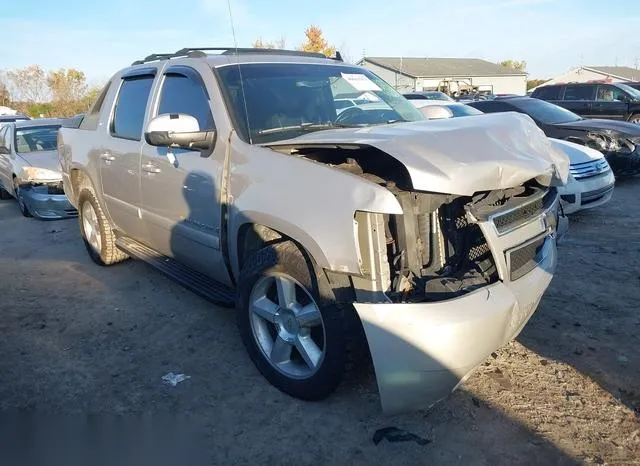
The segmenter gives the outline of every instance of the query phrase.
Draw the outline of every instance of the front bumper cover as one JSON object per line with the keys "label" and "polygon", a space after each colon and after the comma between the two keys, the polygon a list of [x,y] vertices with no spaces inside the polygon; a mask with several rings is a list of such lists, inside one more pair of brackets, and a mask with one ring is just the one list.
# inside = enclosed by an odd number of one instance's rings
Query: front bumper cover
{"label": "front bumper cover", "polygon": [[38,187],[30,187],[22,186],[21,191],[24,201],[29,211],[34,217],[42,219],[59,219],[77,217],[78,213],[74,206],[70,203],[66,195],[62,194],[48,194],[46,190]]}
{"label": "front bumper cover", "polygon": [[[500,235],[491,221],[480,222],[480,226],[491,248],[501,281],[451,300],[423,303],[353,303],[363,325],[374,365],[383,412],[392,414],[430,407],[454,390],[494,351],[518,335],[536,309],[555,272],[557,260],[556,240],[567,232],[567,217],[558,215],[559,195],[552,204],[537,217],[508,234]],[[534,241],[536,245],[536,258],[516,280],[510,259],[513,252]]]}

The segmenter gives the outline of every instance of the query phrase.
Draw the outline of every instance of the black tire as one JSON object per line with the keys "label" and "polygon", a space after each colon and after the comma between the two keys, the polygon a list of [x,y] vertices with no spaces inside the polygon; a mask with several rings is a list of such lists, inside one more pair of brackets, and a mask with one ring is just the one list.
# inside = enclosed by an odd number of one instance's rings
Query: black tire
{"label": "black tire", "polygon": [[14,187],[14,195],[18,204],[19,209],[23,216],[28,218],[33,217],[22,197],[21,192],[17,178],[13,177]]}
{"label": "black tire", "polygon": [[[92,190],[84,188],[80,193],[78,203],[78,214],[80,230],[82,238],[88,253],[92,260],[98,265],[105,266],[115,264],[124,261],[130,257],[115,246],[116,237],[106,216]],[[101,247],[99,252],[88,242],[85,232],[83,218],[83,204],[90,203],[94,210],[98,219],[101,238]]]}
{"label": "black tire", "polygon": [[[248,258],[241,271],[238,286],[237,323],[242,340],[251,359],[262,375],[274,386],[283,392],[300,399],[311,401],[321,400],[333,393],[341,382],[344,376],[350,349],[349,332],[355,312],[337,305],[328,280],[307,255],[293,242],[287,241],[265,247]],[[324,357],[315,372],[307,378],[299,379],[286,376],[275,368],[266,357],[254,339],[251,326],[250,296],[254,286],[261,278],[274,273],[288,275],[302,285],[315,301],[321,313],[324,327]]]}
{"label": "black tire", "polygon": [[634,114],[630,116],[628,121],[631,123],[640,125],[640,113],[636,114]]}
{"label": "black tire", "polygon": [[13,197],[10,192],[9,192],[5,189],[1,187],[0,188],[0,200],[7,200],[12,198]]}

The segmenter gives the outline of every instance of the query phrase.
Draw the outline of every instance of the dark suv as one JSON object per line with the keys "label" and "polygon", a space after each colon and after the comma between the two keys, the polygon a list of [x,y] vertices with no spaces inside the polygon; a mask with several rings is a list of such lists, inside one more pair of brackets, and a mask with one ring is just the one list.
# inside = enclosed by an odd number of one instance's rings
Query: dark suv
{"label": "dark suv", "polygon": [[531,97],[549,101],[572,111],[586,118],[599,118],[623,120],[638,124],[640,124],[640,91],[622,83],[605,84],[599,83],[571,83],[573,84],[549,85],[540,87],[533,91]]}

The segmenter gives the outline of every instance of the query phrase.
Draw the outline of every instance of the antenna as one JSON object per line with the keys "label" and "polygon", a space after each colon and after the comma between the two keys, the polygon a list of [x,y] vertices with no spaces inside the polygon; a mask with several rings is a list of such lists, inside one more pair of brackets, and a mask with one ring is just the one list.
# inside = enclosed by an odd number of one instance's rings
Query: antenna
{"label": "antenna", "polygon": [[233,18],[231,4],[231,0],[227,0],[229,14],[231,26],[237,64],[239,76],[243,102],[248,135],[250,144],[253,144],[252,132],[251,131],[248,113],[248,110],[244,85],[241,66],[237,59],[238,55],[238,48]]}

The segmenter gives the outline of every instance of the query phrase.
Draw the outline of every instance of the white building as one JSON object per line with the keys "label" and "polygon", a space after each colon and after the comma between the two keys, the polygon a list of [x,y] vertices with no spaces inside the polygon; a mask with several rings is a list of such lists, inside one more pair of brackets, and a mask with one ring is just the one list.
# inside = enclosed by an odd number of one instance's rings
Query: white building
{"label": "white building", "polygon": [[611,83],[615,82],[640,81],[640,70],[629,67],[619,66],[583,66],[556,77],[541,85],[558,84],[563,84],[573,82],[583,83],[586,82],[607,82]]}
{"label": "white building", "polygon": [[358,64],[368,69],[386,81],[400,92],[405,92],[427,90],[439,90],[452,93],[467,90],[483,91],[498,94],[506,93],[522,95],[526,94],[527,73],[517,71],[480,59],[456,58],[415,58],[393,57],[365,57]]}

